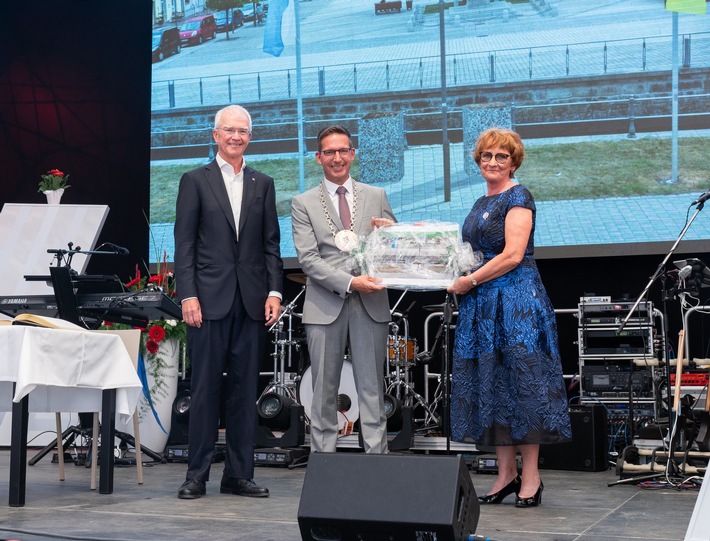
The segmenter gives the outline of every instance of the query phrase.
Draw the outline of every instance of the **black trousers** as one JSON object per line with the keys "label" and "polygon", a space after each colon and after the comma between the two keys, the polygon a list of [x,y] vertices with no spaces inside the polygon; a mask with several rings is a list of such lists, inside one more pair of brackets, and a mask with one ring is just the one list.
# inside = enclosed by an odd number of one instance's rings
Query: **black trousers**
{"label": "black trousers", "polygon": [[191,365],[191,399],[188,450],[188,468],[186,479],[208,481],[218,433],[220,397],[223,377],[226,373],[226,417],[225,421],[226,453],[224,474],[232,477],[252,479],[254,472],[254,438],[258,419],[256,407],[258,380],[266,335],[265,322],[252,320],[245,311],[238,288],[230,314],[219,320],[203,320],[201,328],[187,327],[188,353]]}

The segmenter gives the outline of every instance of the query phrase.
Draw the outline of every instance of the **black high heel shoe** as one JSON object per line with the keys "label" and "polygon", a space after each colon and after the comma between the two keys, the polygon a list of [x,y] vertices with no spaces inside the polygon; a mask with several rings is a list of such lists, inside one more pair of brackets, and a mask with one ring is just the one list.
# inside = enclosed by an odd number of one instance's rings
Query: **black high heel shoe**
{"label": "black high heel shoe", "polygon": [[488,495],[481,496],[478,498],[480,503],[487,504],[499,504],[509,495],[513,493],[517,494],[520,489],[522,480],[518,475],[514,479],[498,492]]}
{"label": "black high heel shoe", "polygon": [[515,507],[522,508],[535,507],[541,504],[541,497],[544,486],[541,480],[539,487],[535,494],[531,497],[525,498],[521,498],[517,495],[516,498]]}

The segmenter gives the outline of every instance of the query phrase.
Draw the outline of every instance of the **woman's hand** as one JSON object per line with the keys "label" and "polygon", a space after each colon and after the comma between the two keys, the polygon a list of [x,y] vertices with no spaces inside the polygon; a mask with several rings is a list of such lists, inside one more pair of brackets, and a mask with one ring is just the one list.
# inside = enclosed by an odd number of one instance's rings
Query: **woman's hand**
{"label": "woman's hand", "polygon": [[447,288],[447,292],[452,293],[459,295],[465,295],[474,288],[473,284],[471,280],[470,275],[466,275],[458,278],[454,281],[452,285]]}

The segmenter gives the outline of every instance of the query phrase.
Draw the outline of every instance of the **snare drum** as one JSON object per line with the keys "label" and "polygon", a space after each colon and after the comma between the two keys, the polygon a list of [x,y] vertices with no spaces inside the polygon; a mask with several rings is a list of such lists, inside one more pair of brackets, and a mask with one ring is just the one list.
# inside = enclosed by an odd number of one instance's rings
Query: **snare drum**
{"label": "snare drum", "polygon": [[416,339],[410,339],[405,342],[404,337],[389,335],[387,352],[389,364],[393,366],[409,366],[413,364],[416,358],[417,350]]}
{"label": "snare drum", "polygon": [[[351,361],[345,360],[343,364],[338,392],[338,410],[337,414],[338,420],[339,434],[346,435],[352,433],[354,424],[359,417],[359,408],[352,365]],[[307,366],[301,375],[298,390],[298,401],[304,408],[306,416],[310,418],[313,397],[312,374],[311,366]]]}

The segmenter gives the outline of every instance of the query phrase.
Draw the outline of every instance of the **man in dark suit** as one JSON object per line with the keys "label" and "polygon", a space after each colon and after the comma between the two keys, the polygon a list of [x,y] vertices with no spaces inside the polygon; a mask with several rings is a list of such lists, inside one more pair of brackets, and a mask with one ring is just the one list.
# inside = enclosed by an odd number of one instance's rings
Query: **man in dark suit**
{"label": "man in dark suit", "polygon": [[216,112],[213,136],[219,150],[215,161],[185,173],[180,182],[176,208],[175,237],[175,268],[177,288],[187,329],[188,354],[191,361],[191,401],[187,476],[178,493],[180,499],[193,499],[205,495],[218,432],[220,391],[224,372],[226,377],[226,457],[220,492],[256,497],[268,497],[268,489],[256,485],[252,479],[254,471],[253,448],[258,417],[256,408],[258,377],[266,336],[266,328],[277,320],[280,309],[283,264],[280,255],[280,236],[273,179],[247,166],[244,160],[244,152],[250,142],[252,125],[250,114],[243,108],[233,105]]}
{"label": "man in dark suit", "polygon": [[302,319],[305,326],[313,376],[313,401],[310,413],[311,450],[318,452],[335,452],[338,435],[338,391],[346,347],[349,343],[360,415],[360,424],[365,452],[371,453],[387,453],[386,418],[384,407],[384,368],[390,311],[387,291],[378,279],[355,271],[349,261],[349,253],[359,236],[367,236],[374,227],[394,224],[394,216],[383,189],[356,182],[349,174],[355,154],[349,130],[337,125],[323,129],[319,134],[316,158],[324,172],[324,178],[318,186],[292,199],[292,222],[294,242],[300,264],[308,279]]}

